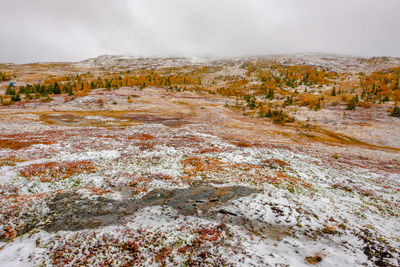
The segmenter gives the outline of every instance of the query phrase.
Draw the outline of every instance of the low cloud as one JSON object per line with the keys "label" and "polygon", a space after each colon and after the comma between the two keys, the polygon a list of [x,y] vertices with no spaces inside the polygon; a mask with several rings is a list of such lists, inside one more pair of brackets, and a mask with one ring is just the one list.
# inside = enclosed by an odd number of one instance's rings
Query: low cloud
{"label": "low cloud", "polygon": [[58,1],[44,0],[2,0],[2,17],[0,27],[0,61],[5,62],[66,61],[74,61],[103,54],[130,54],[140,56],[218,56],[222,57],[284,53],[317,52],[334,53],[365,56],[400,56],[400,41],[398,12],[400,8],[400,1],[396,0],[274,0],[187,0],[183,1],[173,0],[62,0]]}

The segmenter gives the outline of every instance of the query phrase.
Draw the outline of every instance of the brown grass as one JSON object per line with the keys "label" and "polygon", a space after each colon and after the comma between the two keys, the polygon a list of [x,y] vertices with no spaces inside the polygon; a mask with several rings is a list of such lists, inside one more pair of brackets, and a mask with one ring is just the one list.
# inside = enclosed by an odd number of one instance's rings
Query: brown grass
{"label": "brown grass", "polygon": [[0,139],[0,149],[8,149],[17,150],[29,147],[29,146],[37,144],[44,144],[46,145],[53,144],[56,143],[52,141],[36,140],[30,140],[32,141],[26,140],[22,140],[4,139]]}
{"label": "brown grass", "polygon": [[369,148],[370,149],[380,149],[385,150],[400,151],[400,148],[384,146],[382,146],[370,144],[345,135],[343,134],[333,132],[325,129],[319,128],[313,130],[326,136],[316,136],[316,138],[314,139],[324,142],[326,141],[331,142],[343,144]]}
{"label": "brown grass", "polygon": [[314,265],[322,261],[325,256],[326,255],[320,252],[318,252],[313,255],[315,256],[311,256],[305,257],[305,261],[310,264]]}
{"label": "brown grass", "polygon": [[308,183],[298,178],[292,177],[282,172],[278,171],[277,173],[276,171],[276,176],[275,178],[277,183],[280,184],[287,184],[294,187],[303,186],[301,187],[311,188],[311,184]]}
{"label": "brown grass", "polygon": [[[301,131],[301,126],[295,126],[298,131],[293,139],[296,142],[298,142],[299,134],[313,140],[313,142],[318,142],[328,144],[336,144],[354,146],[368,148],[368,149],[383,150],[400,151],[400,148],[385,146],[381,146],[367,143],[346,135],[328,130],[318,126],[314,126],[305,133]],[[368,124],[364,124],[363,126],[368,126]]]}
{"label": "brown grass", "polygon": [[5,166],[15,166],[17,162],[22,162],[26,161],[26,160],[14,157],[9,157],[1,159],[0,160],[0,167]]}
{"label": "brown grass", "polygon": [[74,162],[48,162],[44,163],[34,164],[27,166],[20,171],[21,175],[29,179],[36,177],[38,177],[41,182],[53,182],[65,179],[77,174],[85,172],[88,173],[92,173],[96,171],[96,169],[92,162],[88,161],[76,161]]}
{"label": "brown grass", "polygon": [[144,141],[153,140],[154,138],[155,137],[149,134],[142,134],[138,136],[137,135],[133,136],[129,136],[128,139],[131,140],[137,140]]}
{"label": "brown grass", "polygon": [[201,149],[196,152],[197,153],[201,154],[210,153],[217,153],[224,152],[220,149],[216,148],[203,148],[205,149]]}
{"label": "brown grass", "polygon": [[254,146],[250,143],[242,141],[237,141],[239,142],[234,142],[233,144],[239,147],[248,148],[252,147]]}
{"label": "brown grass", "polygon": [[184,167],[183,168],[184,172],[187,174],[191,175],[195,175],[199,172],[211,171],[214,172],[222,170],[222,168],[225,163],[218,160],[217,159],[207,158],[192,157],[190,158],[184,159],[182,162]]}
{"label": "brown grass", "polygon": [[289,164],[281,160],[277,159],[268,159],[263,161],[263,165],[266,165],[271,166],[276,165],[282,168],[288,166],[289,166]]}

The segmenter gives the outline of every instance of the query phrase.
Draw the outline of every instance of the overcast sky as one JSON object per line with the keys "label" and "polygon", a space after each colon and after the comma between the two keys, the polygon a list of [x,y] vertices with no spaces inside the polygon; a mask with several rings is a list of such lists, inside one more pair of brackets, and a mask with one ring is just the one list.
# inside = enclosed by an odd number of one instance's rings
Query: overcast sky
{"label": "overcast sky", "polygon": [[320,52],[367,56],[400,56],[400,0],[1,0],[0,33],[0,62],[76,61],[104,54],[127,54],[139,56],[221,56],[219,57],[284,53]]}

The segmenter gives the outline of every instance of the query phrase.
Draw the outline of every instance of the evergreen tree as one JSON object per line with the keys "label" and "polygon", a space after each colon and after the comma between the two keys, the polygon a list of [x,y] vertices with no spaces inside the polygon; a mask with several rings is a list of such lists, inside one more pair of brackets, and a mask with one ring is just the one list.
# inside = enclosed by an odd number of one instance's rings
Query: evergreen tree
{"label": "evergreen tree", "polygon": [[361,97],[361,99],[364,99],[365,97],[365,93],[366,95],[365,88],[362,92]]}
{"label": "evergreen tree", "polygon": [[273,99],[274,97],[274,92],[272,88],[269,88],[268,91],[266,98],[269,99]]}
{"label": "evergreen tree", "polygon": [[5,93],[7,95],[11,95],[11,96],[16,94],[16,92],[14,86],[8,86]]}
{"label": "evergreen tree", "polygon": [[317,111],[321,109],[321,105],[320,100],[319,98],[314,108],[315,111]]}
{"label": "evergreen tree", "polygon": [[293,104],[293,97],[292,96],[288,96],[284,102],[283,107],[289,106]]}
{"label": "evergreen tree", "polygon": [[336,91],[335,87],[333,87],[331,92],[331,96],[336,96]]}
{"label": "evergreen tree", "polygon": [[59,85],[56,81],[54,84],[53,91],[54,94],[61,94],[61,90]]}
{"label": "evergreen tree", "polygon": [[356,106],[357,102],[356,104],[356,98],[354,97],[347,103],[346,110],[355,110]]}
{"label": "evergreen tree", "polygon": [[400,108],[396,105],[398,104],[396,104],[393,109],[391,113],[390,114],[391,116],[396,117],[400,117]]}

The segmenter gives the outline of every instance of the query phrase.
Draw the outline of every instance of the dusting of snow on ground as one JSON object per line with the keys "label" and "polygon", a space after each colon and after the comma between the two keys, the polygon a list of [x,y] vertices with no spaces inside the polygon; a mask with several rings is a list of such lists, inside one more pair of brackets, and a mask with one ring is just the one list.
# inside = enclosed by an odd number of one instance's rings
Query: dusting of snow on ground
{"label": "dusting of snow on ground", "polygon": [[[117,90],[94,89],[85,96],[66,101],[59,95],[49,102],[33,102],[20,109],[14,106],[2,107],[0,113],[0,266],[311,266],[400,266],[400,143],[398,134],[400,121],[386,115],[384,108],[370,108],[344,117],[341,107],[324,108],[317,113],[306,108],[298,108],[295,115],[297,122],[323,125],[315,128],[275,125],[269,121],[244,115],[223,106],[236,100],[191,92],[174,92],[152,87],[148,88],[121,88]],[[219,61],[208,59],[151,59],[130,57],[104,56],[75,64],[83,68],[115,66],[126,68],[201,66]],[[354,58],[348,59],[306,55],[273,57],[283,64],[302,64],[321,65],[339,71],[343,68],[360,71],[376,63]],[[215,75],[227,72],[243,75],[246,71],[236,65],[240,60],[233,59]],[[332,132],[351,135],[360,142],[333,142]],[[375,113],[373,126],[355,124],[363,121],[360,114],[367,117]],[[394,59],[388,59],[387,65],[398,64]],[[322,134],[332,138],[324,140]]]}

